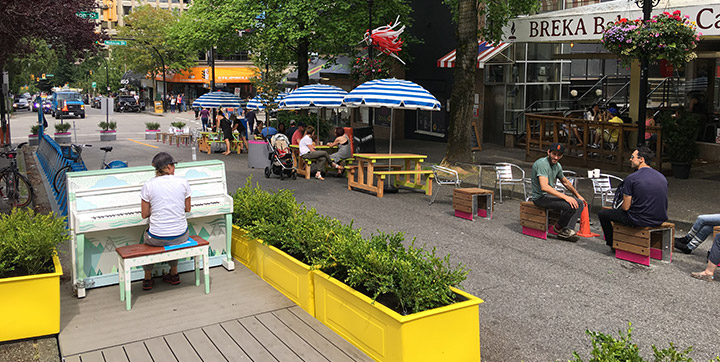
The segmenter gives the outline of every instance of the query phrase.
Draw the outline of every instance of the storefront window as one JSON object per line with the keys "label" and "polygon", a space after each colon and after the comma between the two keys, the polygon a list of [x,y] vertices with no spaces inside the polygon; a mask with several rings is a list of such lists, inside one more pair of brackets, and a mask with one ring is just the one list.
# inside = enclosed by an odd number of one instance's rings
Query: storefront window
{"label": "storefront window", "polygon": [[525,87],[517,85],[507,85],[507,107],[510,109],[520,109],[520,110],[524,109],[524,91]]}
{"label": "storefront window", "polygon": [[540,43],[528,43],[527,46],[528,50],[527,55],[527,59],[532,60],[553,60],[553,54],[560,53],[561,49],[560,44]]}
{"label": "storefront window", "polygon": [[524,83],[525,81],[525,63],[516,63],[512,65],[511,76],[511,82],[514,83]]}
{"label": "storefront window", "polygon": [[559,91],[559,84],[543,84],[541,85],[530,85],[526,86],[526,90],[527,94],[526,98],[527,107],[531,106],[533,102],[537,102],[534,108],[539,110],[544,109],[555,109],[554,105],[551,100],[555,100],[558,99]]}
{"label": "storefront window", "polygon": [[524,43],[517,43],[512,46],[514,54],[514,59],[517,61],[521,61],[526,59],[526,44]]}
{"label": "storefront window", "polygon": [[560,81],[559,76],[559,63],[527,63],[527,82],[556,82]]}
{"label": "storefront window", "polygon": [[506,67],[505,65],[486,65],[484,70],[485,74],[485,83],[504,83],[504,75]]}

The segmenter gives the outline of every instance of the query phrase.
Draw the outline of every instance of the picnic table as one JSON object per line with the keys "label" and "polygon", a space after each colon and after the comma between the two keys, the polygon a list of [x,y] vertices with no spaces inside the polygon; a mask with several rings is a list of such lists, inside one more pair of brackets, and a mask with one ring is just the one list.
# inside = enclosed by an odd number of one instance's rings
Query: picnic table
{"label": "picnic table", "polygon": [[[306,179],[310,179],[311,175],[311,165],[314,160],[307,160],[303,158],[299,155],[299,145],[289,145],[290,149],[292,150],[293,158],[294,165],[297,170],[297,174]],[[316,150],[325,150],[330,154],[336,151],[338,147],[337,146],[319,145],[314,145]]]}
{"label": "picnic table", "polygon": [[[224,144],[224,136],[222,132],[199,132],[199,137],[197,141],[199,152],[205,152],[209,155],[212,151],[212,145],[215,143]],[[242,152],[244,145],[240,140],[239,133],[235,132],[233,134],[233,140],[230,140],[231,150],[235,150],[238,154]]]}
{"label": "picnic table", "polygon": [[[426,170],[422,169],[422,162],[428,157],[424,155],[405,153],[395,153],[391,154],[381,153],[355,153],[353,156],[357,162],[357,166],[351,167],[348,177],[348,190],[355,188],[368,191],[377,195],[377,197],[382,198],[384,193],[385,180],[389,176],[395,176],[394,185],[397,187],[403,187],[424,190],[427,195],[432,195],[432,182],[433,174],[432,170]],[[392,165],[392,160],[398,160],[402,161]]]}

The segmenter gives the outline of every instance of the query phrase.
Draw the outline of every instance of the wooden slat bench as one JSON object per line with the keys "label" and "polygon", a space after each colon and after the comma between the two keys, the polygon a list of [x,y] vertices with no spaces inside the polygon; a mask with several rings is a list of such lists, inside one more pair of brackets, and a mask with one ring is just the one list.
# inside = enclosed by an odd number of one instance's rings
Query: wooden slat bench
{"label": "wooden slat bench", "polygon": [[[424,190],[427,195],[432,195],[432,181],[434,175],[432,170],[394,170],[389,170],[373,171],[377,181],[377,197],[383,197],[383,195],[385,180],[389,175],[397,176],[394,181],[395,188],[401,186],[416,189]],[[423,174],[426,176],[423,185],[422,180]]]}
{"label": "wooden slat bench", "polygon": [[[305,159],[299,155],[299,149],[292,147],[294,163],[297,170],[297,174],[306,179],[310,179],[312,174],[312,165],[315,161],[312,159]],[[349,164],[353,162],[355,158],[351,158],[343,159],[342,158],[340,162],[344,164]],[[330,168],[327,166],[325,172]]]}
{"label": "wooden slat bench", "polygon": [[455,216],[472,221],[475,215],[486,218],[492,218],[494,191],[477,188],[454,188],[452,197],[453,203],[453,208],[455,211]]}
{"label": "wooden slat bench", "polygon": [[118,270],[120,293],[120,300],[126,302],[126,310],[131,310],[131,269],[135,267],[191,257],[194,257],[196,286],[200,284],[200,277],[199,270],[201,258],[203,262],[203,269],[206,295],[210,293],[209,276],[209,262],[208,258],[209,246],[209,242],[198,236],[195,235],[190,237],[187,243],[172,246],[162,247],[156,247],[143,244],[127,245],[116,249],[118,260]]}
{"label": "wooden slat bench", "polygon": [[651,258],[667,262],[671,262],[674,237],[674,232],[675,224],[667,222],[657,227],[633,227],[613,222],[613,248],[615,249],[617,258],[649,266]]}
{"label": "wooden slat bench", "polygon": [[522,234],[547,240],[547,233],[557,235],[550,225],[555,225],[559,217],[559,212],[555,210],[547,210],[537,206],[531,201],[525,201],[520,203],[520,222],[522,226]]}

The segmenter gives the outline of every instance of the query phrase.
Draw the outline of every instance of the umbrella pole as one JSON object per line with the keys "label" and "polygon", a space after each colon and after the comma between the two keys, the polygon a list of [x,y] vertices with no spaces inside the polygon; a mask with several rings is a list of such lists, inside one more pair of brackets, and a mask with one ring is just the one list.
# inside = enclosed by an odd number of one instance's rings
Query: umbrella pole
{"label": "umbrella pole", "polygon": [[[384,193],[397,193],[398,191],[394,184],[394,181],[395,176],[389,176],[387,184],[384,187]],[[392,156],[392,150],[393,128],[393,124],[394,108],[391,108],[390,125],[389,151],[388,153]],[[392,171],[392,157],[388,160],[389,162],[389,170]],[[393,182],[390,182],[391,179]]]}

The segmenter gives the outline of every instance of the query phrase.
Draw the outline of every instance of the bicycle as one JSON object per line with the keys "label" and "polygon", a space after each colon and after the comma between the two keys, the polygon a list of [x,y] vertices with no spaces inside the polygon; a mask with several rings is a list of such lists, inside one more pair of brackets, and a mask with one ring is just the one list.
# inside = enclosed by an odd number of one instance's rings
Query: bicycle
{"label": "bicycle", "polygon": [[[107,146],[99,148],[104,152],[100,169],[104,169],[125,168],[129,166],[125,161],[116,160],[106,163],[107,154],[113,150],[113,146]],[[82,149],[92,147],[90,144],[71,144],[68,154],[64,156],[76,163],[82,162]],[[73,172],[73,165],[66,165],[56,172],[53,178],[53,187],[56,193],[59,193],[63,182],[65,181],[65,176],[68,171]]]}
{"label": "bicycle", "polygon": [[34,190],[26,176],[20,173],[17,166],[17,150],[23,147],[28,142],[23,142],[16,147],[4,152],[0,152],[0,157],[6,158],[10,161],[10,165],[5,167],[0,170],[0,195],[3,200],[7,200],[10,205],[14,207],[24,207],[30,204],[34,198]]}

